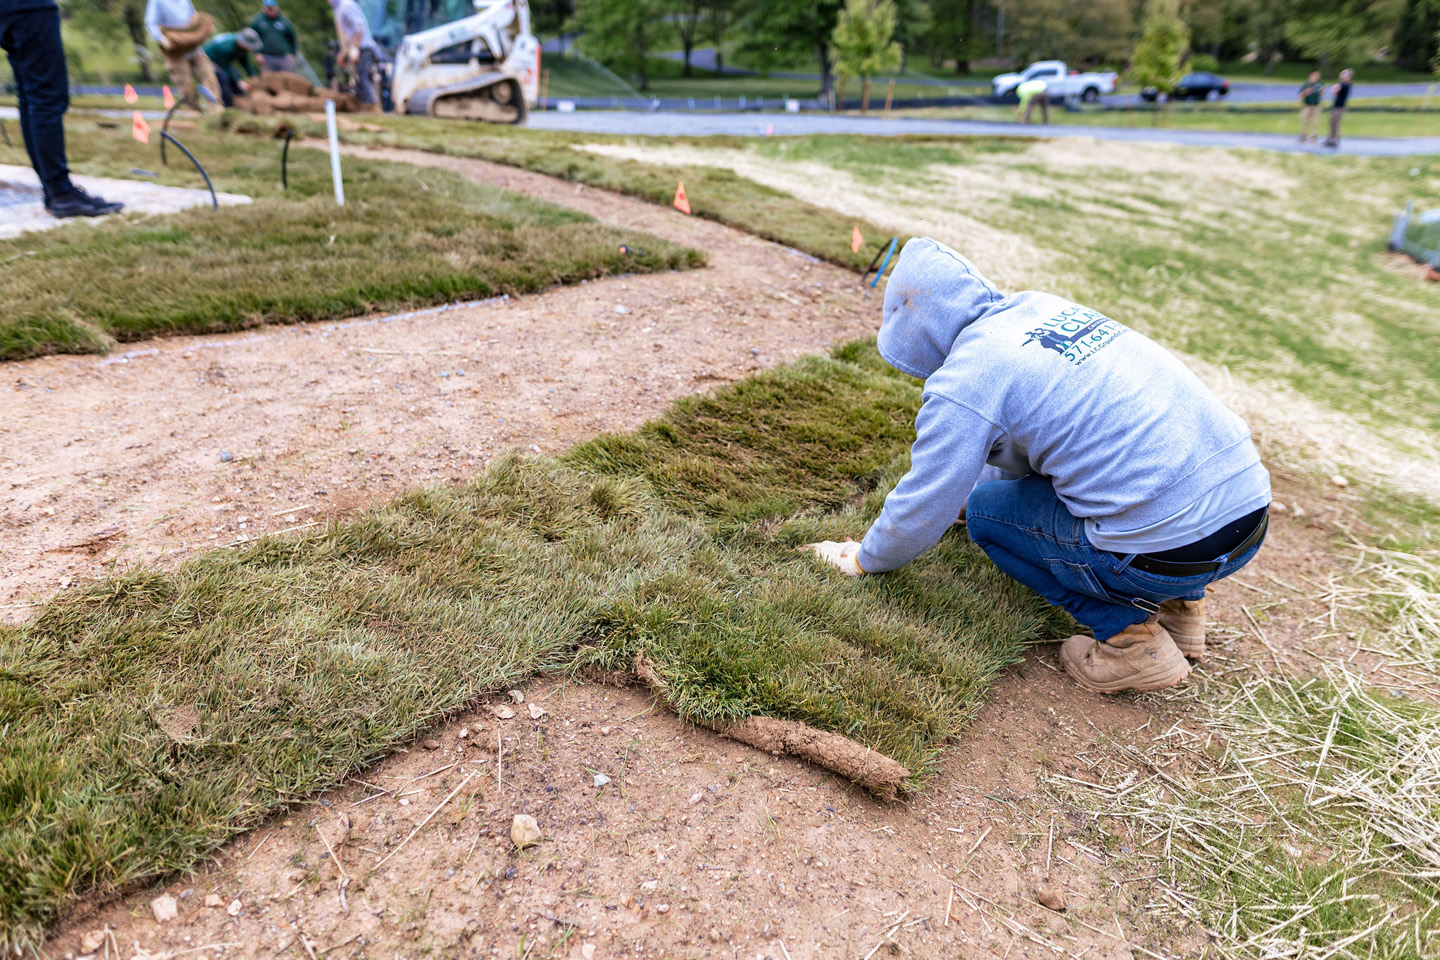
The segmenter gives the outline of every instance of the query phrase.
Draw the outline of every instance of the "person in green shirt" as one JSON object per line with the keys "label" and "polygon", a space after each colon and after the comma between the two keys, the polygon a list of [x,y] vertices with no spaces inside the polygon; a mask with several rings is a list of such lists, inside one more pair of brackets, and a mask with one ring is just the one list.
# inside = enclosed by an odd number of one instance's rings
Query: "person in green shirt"
{"label": "person in green shirt", "polygon": [[277,0],[264,0],[261,12],[255,15],[249,25],[261,38],[261,46],[258,58],[263,72],[294,72],[298,46],[298,39],[293,24],[281,13]]}
{"label": "person in green shirt", "polygon": [[204,53],[215,67],[223,105],[228,108],[233,106],[236,93],[248,93],[249,87],[240,74],[250,77],[258,76],[258,72],[249,55],[261,47],[260,37],[254,29],[247,28],[236,33],[219,34],[204,44]]}
{"label": "person in green shirt", "polygon": [[1301,103],[1301,121],[1299,142],[1316,141],[1324,87],[1319,70],[1311,72],[1307,81],[1299,90],[1297,98]]}

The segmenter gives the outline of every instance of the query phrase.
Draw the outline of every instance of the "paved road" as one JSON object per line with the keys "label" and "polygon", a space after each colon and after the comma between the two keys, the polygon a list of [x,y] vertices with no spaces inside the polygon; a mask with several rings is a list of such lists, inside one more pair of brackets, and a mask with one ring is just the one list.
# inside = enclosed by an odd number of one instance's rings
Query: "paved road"
{"label": "paved road", "polygon": [[[818,115],[636,112],[624,111],[582,111],[573,113],[532,113],[527,125],[536,129],[661,136],[766,135],[853,134],[870,136],[919,135],[965,135],[1051,137],[1076,137],[1135,142],[1165,142],[1200,147],[1243,147],[1293,153],[1332,153],[1313,145],[1302,145],[1289,135],[1095,126],[1030,126],[1012,123],[904,118],[872,118]],[[1440,154],[1440,137],[1414,137],[1406,138],[1353,138],[1345,140],[1338,152],[1365,156],[1396,156]]]}
{"label": "paved road", "polygon": [[[1238,81],[1232,81],[1229,94],[1220,100],[1221,103],[1272,103],[1293,101],[1300,84],[1284,84]],[[1424,97],[1432,85],[1424,83],[1396,83],[1368,84],[1358,83],[1353,86],[1352,98],[1357,104],[1366,99],[1400,97]],[[1104,96],[1103,101],[1110,105],[1128,105],[1140,102],[1138,95],[1131,94]],[[1327,88],[1327,103],[1330,95]]]}

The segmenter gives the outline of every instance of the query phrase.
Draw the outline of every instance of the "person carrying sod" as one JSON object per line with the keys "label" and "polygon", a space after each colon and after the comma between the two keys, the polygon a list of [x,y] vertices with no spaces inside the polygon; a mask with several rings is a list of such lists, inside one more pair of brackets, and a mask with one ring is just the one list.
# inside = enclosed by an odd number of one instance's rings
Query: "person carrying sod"
{"label": "person carrying sod", "polygon": [[1267,528],[1270,482],[1246,426],[1184,364],[1158,344],[1102,314],[1045,292],[1002,293],[959,253],[931,239],[917,238],[905,245],[885,294],[878,350],[890,366],[925,381],[909,471],[886,498],[882,512],[860,543],[825,541],[805,548],[852,576],[891,572],[933,547],[959,516],[972,539],[1001,570],[1064,609],[1094,634],[1066,639],[1059,653],[1065,669],[1083,686],[1102,693],[1157,690],[1182,682],[1204,650],[1204,588],[1244,567],[1258,552]]}

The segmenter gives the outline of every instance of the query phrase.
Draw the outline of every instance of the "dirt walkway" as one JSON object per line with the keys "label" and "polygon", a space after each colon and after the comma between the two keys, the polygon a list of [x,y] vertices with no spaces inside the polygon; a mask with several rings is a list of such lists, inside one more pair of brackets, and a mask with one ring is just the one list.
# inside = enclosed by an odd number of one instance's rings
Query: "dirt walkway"
{"label": "dirt walkway", "polygon": [[878,327],[879,303],[864,298],[853,274],[726,227],[633,200],[482,162],[407,153],[402,156],[538,196],[708,252],[711,266],[704,270],[611,279],[452,311],[272,328],[224,336],[170,338],[137,344],[110,358],[56,357],[5,365],[6,416],[0,426],[0,599],[9,620],[59,588],[138,560],[169,565],[197,550],[310,525],[414,486],[467,478],[497,454],[508,449],[554,451],[601,432],[635,427],[682,396],[868,333]]}
{"label": "dirt walkway", "polygon": [[[907,806],[881,806],[844,782],[795,761],[771,758],[682,723],[640,691],[536,681],[519,704],[499,695],[337,790],[236,840],[205,870],[108,903],[82,902],[49,944],[52,956],[360,958],[469,957],[870,957],[1120,958],[1202,956],[1204,932],[1153,906],[1166,899],[1129,848],[1108,849],[1092,817],[1055,799],[1050,774],[1096,779],[1114,763],[1100,742],[1156,737],[1192,722],[1177,701],[1094,697],[1067,681],[1046,646],[1003,679],[928,791]],[[16,413],[0,430],[4,468],[12,480],[5,516],[10,542],[1,567],[8,590],[44,595],[58,582],[140,556],[170,562],[194,549],[343,512],[410,485],[468,475],[505,447],[554,449],[599,430],[634,426],[680,395],[871,329],[877,307],[859,298],[853,276],[707,222],[490,164],[421,155],[417,160],[552,198],[708,251],[713,268],[692,273],[604,281],[535,298],[381,323],[373,320],[144,344],[128,362],[59,359],[14,366]],[[1319,503],[1306,520],[1278,521],[1261,567],[1214,590],[1217,646],[1205,670],[1235,670],[1267,651],[1244,630],[1248,603],[1279,650],[1301,642],[1312,605],[1264,579],[1322,578],[1329,565]],[[535,815],[545,840],[521,854],[509,844],[512,816]],[[173,896],[177,918],[158,924],[151,902]],[[1036,902],[1043,890],[1064,897],[1063,914]]]}

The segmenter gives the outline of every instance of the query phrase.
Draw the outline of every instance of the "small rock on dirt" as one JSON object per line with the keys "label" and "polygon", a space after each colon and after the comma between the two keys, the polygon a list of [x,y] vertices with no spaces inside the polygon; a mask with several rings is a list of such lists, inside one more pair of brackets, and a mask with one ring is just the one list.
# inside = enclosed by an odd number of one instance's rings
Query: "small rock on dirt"
{"label": "small rock on dirt", "polygon": [[629,309],[623,304],[617,304],[614,309],[614,312],[619,315],[625,315],[629,313]]}
{"label": "small rock on dirt", "polygon": [[495,714],[498,719],[505,720],[510,719],[516,716],[515,710],[508,706],[502,706],[494,709]]}
{"label": "small rock on dirt", "polygon": [[581,948],[581,954],[584,960],[593,960],[596,954],[596,946],[591,943],[584,943]]}
{"label": "small rock on dirt", "polygon": [[612,779],[602,773],[594,774],[593,786],[597,788],[602,787],[610,783]]}
{"label": "small rock on dirt", "polygon": [[205,898],[204,903],[207,908],[217,908],[223,906],[224,902],[223,898],[216,894],[208,894]]}
{"label": "small rock on dirt", "polygon": [[1348,487],[1349,483],[1348,479],[1342,475],[1337,474],[1330,477],[1330,482],[1337,487],[1343,488]]}
{"label": "small rock on dirt", "polygon": [[232,462],[234,459],[234,455],[229,451],[221,451],[219,458],[221,462]]}
{"label": "small rock on dirt", "polygon": [[547,712],[537,704],[532,702],[528,706],[528,711],[532,720],[540,720]]}
{"label": "small rock on dirt", "polygon": [[104,928],[89,931],[82,935],[80,942],[80,948],[82,953],[87,954],[92,954],[99,950],[104,944],[106,936]]}
{"label": "small rock on dirt", "polygon": [[166,923],[175,919],[178,914],[178,901],[168,893],[153,899],[150,904],[153,915],[157,923]]}
{"label": "small rock on dirt", "polygon": [[523,692],[518,689],[512,689],[508,691],[508,695],[515,704],[525,703],[525,696]]}
{"label": "small rock on dirt", "polygon": [[321,822],[317,826],[317,830],[331,849],[337,850],[347,841],[353,827],[353,819],[344,813],[336,814],[335,820]]}
{"label": "small rock on dirt", "polygon": [[612,728],[609,726],[602,726],[600,729],[600,734],[608,736],[611,732]]}
{"label": "small rock on dirt", "polygon": [[232,917],[238,917],[244,908],[241,900],[237,898],[230,903],[226,909],[226,913]]}
{"label": "small rock on dirt", "polygon": [[1037,890],[1036,898],[1040,905],[1057,912],[1064,912],[1067,908],[1067,901],[1062,891],[1057,888],[1047,887],[1042,887]]}
{"label": "small rock on dirt", "polygon": [[515,847],[522,850],[538,842],[543,837],[538,823],[534,817],[526,814],[516,814],[512,820],[511,838]]}
{"label": "small rock on dirt", "polygon": [[433,739],[426,739],[422,744],[422,746],[425,750],[432,751],[440,749],[441,745],[439,742]]}

